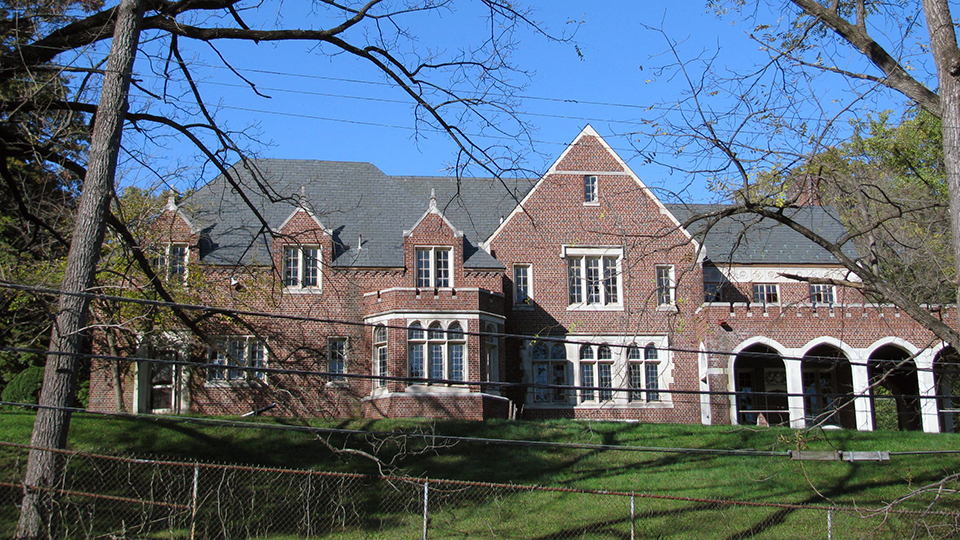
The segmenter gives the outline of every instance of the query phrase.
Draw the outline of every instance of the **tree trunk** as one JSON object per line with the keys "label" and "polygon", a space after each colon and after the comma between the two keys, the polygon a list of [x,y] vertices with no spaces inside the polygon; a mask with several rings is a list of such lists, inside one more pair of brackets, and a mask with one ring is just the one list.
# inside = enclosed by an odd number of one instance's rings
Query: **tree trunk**
{"label": "tree trunk", "polygon": [[73,405],[77,382],[78,353],[82,352],[83,341],[90,300],[73,294],[87,292],[93,284],[99,255],[104,237],[109,205],[114,192],[114,179],[123,121],[127,108],[127,98],[131,72],[138,42],[143,9],[141,0],[123,0],[118,9],[113,41],[91,138],[88,164],[78,208],[78,214],[61,288],[66,294],[61,296],[53,328],[38,411],[33,432],[24,483],[24,496],[15,539],[47,538],[55,533],[52,497],[59,480],[61,461],[57,453],[41,449],[64,449],[66,444],[71,412],[65,409]]}
{"label": "tree trunk", "polygon": [[123,379],[121,361],[116,358],[120,356],[116,341],[116,338],[112,329],[105,330],[108,347],[108,354],[114,358],[111,362],[111,373],[113,386],[114,406],[114,410],[122,413],[126,412],[124,404],[122,382]]}
{"label": "tree trunk", "polygon": [[[933,54],[936,63],[941,107],[940,114],[942,128],[944,163],[949,195],[953,252],[956,273],[955,278],[960,277],[960,52],[957,47],[956,33],[950,11],[948,0],[924,0],[923,5]],[[960,303],[960,281],[958,283],[958,303]],[[951,343],[956,347],[960,347],[960,343]]]}

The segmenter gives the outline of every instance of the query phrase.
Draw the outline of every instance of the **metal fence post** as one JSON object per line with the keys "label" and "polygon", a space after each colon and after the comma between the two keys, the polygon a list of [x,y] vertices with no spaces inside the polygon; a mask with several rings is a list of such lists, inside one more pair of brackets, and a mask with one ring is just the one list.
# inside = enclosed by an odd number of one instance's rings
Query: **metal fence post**
{"label": "metal fence post", "polygon": [[427,540],[428,522],[428,517],[429,481],[424,481],[423,498],[423,521],[422,540]]}
{"label": "metal fence post", "polygon": [[194,470],[192,488],[191,513],[191,531],[190,536],[191,540],[195,540],[195,530],[197,510],[198,492],[198,486],[199,464],[194,464]]}
{"label": "metal fence post", "polygon": [[635,539],[635,493],[631,492],[630,503],[630,539],[633,540]]}
{"label": "metal fence post", "polygon": [[832,510],[828,508],[827,513],[827,529],[828,537],[827,535],[828,540],[832,540]]}
{"label": "metal fence post", "polygon": [[308,538],[312,536],[311,525],[311,518],[310,511],[311,513],[312,490],[312,482],[313,474],[309,474],[307,477],[308,485],[307,484],[306,511],[306,529]]}

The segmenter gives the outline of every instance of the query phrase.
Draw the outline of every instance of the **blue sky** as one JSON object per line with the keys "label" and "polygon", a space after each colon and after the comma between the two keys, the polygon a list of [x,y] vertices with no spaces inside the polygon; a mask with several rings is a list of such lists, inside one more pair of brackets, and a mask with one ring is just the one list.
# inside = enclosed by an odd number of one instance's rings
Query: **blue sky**
{"label": "blue sky", "polygon": [[[587,122],[594,127],[649,186],[683,192],[684,198],[695,203],[715,198],[707,189],[708,177],[679,173],[640,158],[632,145],[643,146],[652,121],[675,100],[685,86],[675,72],[660,73],[655,67],[672,62],[665,37],[650,27],[663,29],[678,46],[684,59],[716,55],[712,70],[743,70],[767,57],[747,35],[748,24],[735,14],[721,17],[707,10],[703,1],[586,2],[573,0],[535,0],[527,3],[535,20],[557,35],[577,30],[572,43],[554,43],[527,30],[518,32],[512,63],[530,73],[516,106],[520,116],[533,130],[530,141],[477,139],[482,142],[508,145],[528,171],[543,172]],[[416,130],[412,101],[389,83],[371,65],[345,55],[325,56],[304,43],[264,44],[219,46],[234,68],[270,98],[259,96],[201,46],[193,49],[195,67],[206,102],[218,107],[217,119],[233,130],[252,129],[251,149],[262,157],[354,161],[368,161],[391,175],[449,175],[456,156],[455,147],[445,135],[426,129]],[[418,35],[419,48],[448,51],[479,39],[485,29],[480,13],[462,11],[441,16],[409,17],[410,29]],[[168,148],[187,168],[178,185],[182,189],[194,179],[205,182],[215,174],[211,169],[197,170],[179,145]],[[281,25],[315,24],[305,15],[286,11]],[[682,168],[689,164],[682,151],[671,159]],[[712,106],[732,106],[720,96]],[[284,9],[303,6],[294,2],[284,2]],[[702,68],[701,63],[689,62],[692,72]],[[151,77],[140,62],[141,77]],[[775,20],[777,12],[763,15]]]}

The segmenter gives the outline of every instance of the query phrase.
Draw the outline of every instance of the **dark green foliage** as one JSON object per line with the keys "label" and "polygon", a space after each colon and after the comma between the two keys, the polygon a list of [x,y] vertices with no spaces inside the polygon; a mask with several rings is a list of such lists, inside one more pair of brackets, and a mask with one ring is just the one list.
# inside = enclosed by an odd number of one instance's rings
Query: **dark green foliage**
{"label": "dark green foliage", "polygon": [[43,380],[44,374],[44,366],[31,366],[18,374],[11,380],[3,390],[2,395],[2,400],[6,402],[27,403],[35,404],[39,402],[39,395]]}

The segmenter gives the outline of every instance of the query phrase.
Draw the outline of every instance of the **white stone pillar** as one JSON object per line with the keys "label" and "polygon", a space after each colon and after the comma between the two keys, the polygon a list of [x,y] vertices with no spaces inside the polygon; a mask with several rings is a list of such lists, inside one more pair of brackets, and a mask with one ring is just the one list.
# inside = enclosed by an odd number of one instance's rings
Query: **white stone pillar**
{"label": "white stone pillar", "polygon": [[933,367],[935,355],[931,349],[925,349],[918,354],[915,359],[917,370],[918,384],[920,399],[920,407],[923,431],[929,433],[936,433],[940,432],[938,409],[936,397],[936,387]]}
{"label": "white stone pillar", "polygon": [[706,353],[704,344],[702,341],[699,345],[698,360],[698,373],[700,396],[701,421],[702,425],[712,425],[712,420],[711,401],[709,392],[710,388],[709,384],[710,380],[708,373],[709,361],[709,355]]}
{"label": "white stone pillar", "polygon": [[802,362],[799,358],[799,352],[794,350],[789,350],[784,353],[789,358],[783,360],[786,372],[786,378],[788,398],[788,406],[790,426],[795,429],[802,429],[806,426],[804,410],[802,378]]}
{"label": "white stone pillar", "polygon": [[856,415],[856,428],[860,431],[873,431],[874,427],[873,422],[873,416],[872,401],[870,395],[868,365],[869,359],[858,349],[850,359],[855,411]]}

